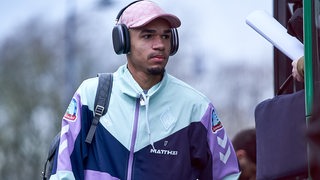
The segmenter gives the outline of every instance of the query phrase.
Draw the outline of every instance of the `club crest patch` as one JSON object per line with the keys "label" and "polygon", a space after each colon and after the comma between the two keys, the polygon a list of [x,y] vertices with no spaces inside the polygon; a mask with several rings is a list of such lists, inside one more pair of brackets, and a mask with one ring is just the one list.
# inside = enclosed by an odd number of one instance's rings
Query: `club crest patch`
{"label": "club crest patch", "polygon": [[212,131],[215,132],[223,127],[222,124],[219,119],[215,111],[213,109],[212,114]]}
{"label": "club crest patch", "polygon": [[73,98],[70,103],[65,113],[64,118],[65,119],[71,121],[75,121],[77,117],[77,108],[78,110],[77,104],[77,100],[74,98]]}

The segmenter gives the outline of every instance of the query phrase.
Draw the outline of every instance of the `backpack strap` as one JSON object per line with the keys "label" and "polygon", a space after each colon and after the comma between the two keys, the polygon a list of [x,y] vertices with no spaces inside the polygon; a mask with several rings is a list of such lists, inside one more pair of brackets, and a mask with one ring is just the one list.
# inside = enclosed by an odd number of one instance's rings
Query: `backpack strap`
{"label": "backpack strap", "polygon": [[96,130],[97,124],[99,123],[100,117],[107,113],[111,92],[112,90],[113,78],[111,73],[101,73],[97,75],[99,77],[99,81],[97,89],[94,106],[94,117],[87,135],[85,142],[91,144],[94,135]]}

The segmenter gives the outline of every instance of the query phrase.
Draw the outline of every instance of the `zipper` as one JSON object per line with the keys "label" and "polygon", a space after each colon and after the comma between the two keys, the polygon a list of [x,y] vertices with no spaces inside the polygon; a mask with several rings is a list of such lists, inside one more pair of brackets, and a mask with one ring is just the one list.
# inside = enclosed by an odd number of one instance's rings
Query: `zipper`
{"label": "zipper", "polygon": [[136,138],[137,132],[137,128],[139,116],[140,106],[140,98],[137,98],[136,103],[135,114],[134,118],[134,122],[132,134],[130,149],[130,151],[128,163],[127,176],[127,180],[131,180],[133,166],[133,162],[134,150]]}

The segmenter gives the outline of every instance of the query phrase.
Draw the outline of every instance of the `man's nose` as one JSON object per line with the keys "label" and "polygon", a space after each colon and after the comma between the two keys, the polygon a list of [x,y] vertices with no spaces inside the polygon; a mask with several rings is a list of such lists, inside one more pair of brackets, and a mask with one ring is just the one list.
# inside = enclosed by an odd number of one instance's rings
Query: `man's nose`
{"label": "man's nose", "polygon": [[165,49],[165,42],[163,42],[167,39],[163,39],[163,38],[159,36],[160,37],[157,37],[154,39],[153,46],[154,49],[163,50]]}

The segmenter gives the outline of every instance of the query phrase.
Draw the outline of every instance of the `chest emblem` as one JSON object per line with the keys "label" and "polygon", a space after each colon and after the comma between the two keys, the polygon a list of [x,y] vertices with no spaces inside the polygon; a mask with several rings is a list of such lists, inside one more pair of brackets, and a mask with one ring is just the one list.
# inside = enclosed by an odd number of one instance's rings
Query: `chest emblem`
{"label": "chest emblem", "polygon": [[175,124],[176,120],[173,115],[170,111],[169,108],[167,109],[161,114],[160,118],[162,123],[166,130],[167,130]]}

